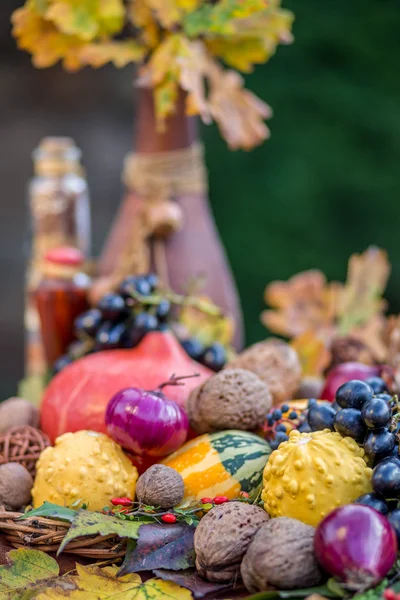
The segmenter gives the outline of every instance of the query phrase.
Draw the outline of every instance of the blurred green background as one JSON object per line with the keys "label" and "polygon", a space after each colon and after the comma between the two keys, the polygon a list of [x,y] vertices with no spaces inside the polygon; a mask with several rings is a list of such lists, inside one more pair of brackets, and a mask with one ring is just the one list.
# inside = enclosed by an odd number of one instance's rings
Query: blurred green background
{"label": "blurred green background", "polygon": [[[203,128],[210,178],[212,206],[236,276],[244,310],[248,343],[261,339],[266,333],[259,321],[265,284],[274,279],[284,279],[305,268],[321,268],[330,279],[344,280],[348,256],[373,244],[386,248],[394,266],[387,294],[392,312],[400,311],[400,246],[398,242],[400,219],[400,76],[400,6],[398,0],[339,0],[329,3],[312,0],[288,0],[283,4],[296,13],[294,45],[280,48],[272,60],[247,78],[249,87],[274,107],[274,117],[270,122],[272,140],[250,153],[230,153],[215,127]],[[68,76],[59,68],[35,72],[27,55],[17,51],[10,36],[9,15],[22,1],[2,0],[0,10],[0,157],[1,204],[0,235],[0,275],[3,289],[0,316],[0,350],[2,357],[0,398],[15,393],[15,383],[22,373],[24,239],[26,235],[25,184],[31,174],[30,152],[43,135],[72,135],[83,150],[92,196],[95,253],[99,250],[121,195],[120,178],[122,159],[131,146],[132,100],[131,71],[108,68]]]}

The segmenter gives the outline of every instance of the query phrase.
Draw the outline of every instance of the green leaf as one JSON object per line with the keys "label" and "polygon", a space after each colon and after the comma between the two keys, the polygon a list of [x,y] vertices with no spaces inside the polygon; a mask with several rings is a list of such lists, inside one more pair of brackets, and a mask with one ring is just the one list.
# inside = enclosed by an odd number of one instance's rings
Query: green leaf
{"label": "green leaf", "polygon": [[77,511],[69,508],[64,507],[45,501],[39,508],[30,510],[23,515],[17,520],[20,520],[32,517],[47,517],[53,519],[57,519],[68,522],[72,523],[77,515]]}
{"label": "green leaf", "polygon": [[327,582],[327,586],[330,591],[334,594],[342,598],[347,596],[345,589],[341,586],[339,582],[333,578],[330,578]]}
{"label": "green leaf", "polygon": [[61,553],[71,541],[79,537],[100,535],[104,536],[109,535],[115,535],[122,538],[138,539],[138,533],[139,529],[143,524],[143,522],[134,522],[98,513],[84,510],[78,511],[75,519],[60,545],[57,555]]}
{"label": "green leaf", "polygon": [[57,561],[42,551],[23,549],[17,550],[13,550],[8,553],[9,565],[0,566],[0,600],[27,600],[34,597],[37,593],[49,579],[55,579],[59,574],[59,567]]}
{"label": "green leaf", "polygon": [[196,11],[186,14],[183,20],[183,29],[186,34],[190,37],[196,37],[203,34],[209,30],[211,25],[212,6],[206,4],[199,7]]}
{"label": "green leaf", "polygon": [[308,588],[295,590],[274,590],[257,593],[253,595],[246,597],[246,600],[272,600],[276,598],[279,598],[283,600],[288,600],[296,598],[305,598],[311,595],[315,594],[329,598],[335,598],[339,596],[331,591],[327,585],[312,588]]}

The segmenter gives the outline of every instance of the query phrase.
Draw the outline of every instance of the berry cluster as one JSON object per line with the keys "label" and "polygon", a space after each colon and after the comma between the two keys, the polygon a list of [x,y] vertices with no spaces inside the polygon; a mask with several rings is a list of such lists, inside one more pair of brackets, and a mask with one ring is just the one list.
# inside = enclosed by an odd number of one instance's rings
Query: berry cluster
{"label": "berry cluster", "polygon": [[386,588],[388,589],[384,590],[383,595],[384,600],[400,600],[400,594],[395,592],[392,588]]}
{"label": "berry cluster", "polygon": [[[293,429],[297,429],[301,432],[310,431],[306,418],[306,412],[293,409],[287,404],[283,404],[280,408],[273,408],[267,416],[263,429],[264,437],[269,443],[272,450],[276,450],[280,444],[288,440],[288,435]],[[316,404],[316,400],[309,400],[309,407],[314,401]]]}
{"label": "berry cluster", "polygon": [[[103,513],[108,515],[115,516],[123,520],[138,521],[142,520],[147,522],[151,519],[158,523],[162,522],[168,524],[173,524],[179,522],[185,522],[190,525],[197,524],[201,518],[203,516],[216,505],[220,505],[230,501],[229,497],[223,496],[217,496],[213,498],[204,497],[199,502],[184,508],[175,507],[168,510],[164,511],[158,507],[144,505],[127,497],[118,497],[111,499],[111,507],[104,508]],[[234,500],[249,503],[253,503],[253,499],[251,499],[249,493],[241,491],[239,497]]]}
{"label": "berry cluster", "polygon": [[[57,360],[53,367],[53,373],[56,374],[73,361],[88,354],[105,350],[122,349],[128,349],[137,346],[147,333],[166,328],[172,317],[172,309],[174,304],[180,304],[182,298],[176,295],[161,291],[157,277],[154,273],[143,276],[131,276],[123,280],[116,292],[107,294],[98,302],[97,306],[78,316],[74,325],[76,341],[71,344],[66,354]],[[199,340],[193,338],[180,340],[182,346],[190,357],[215,371],[222,369],[227,361],[226,350],[222,344],[215,343],[206,348]]]}

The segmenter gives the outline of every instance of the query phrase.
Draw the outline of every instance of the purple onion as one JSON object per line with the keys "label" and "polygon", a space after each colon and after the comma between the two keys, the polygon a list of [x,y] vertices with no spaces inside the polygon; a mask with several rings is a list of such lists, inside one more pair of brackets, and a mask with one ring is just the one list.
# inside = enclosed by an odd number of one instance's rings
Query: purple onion
{"label": "purple onion", "polygon": [[107,406],[105,418],[108,435],[129,452],[139,456],[164,457],[176,450],[185,442],[188,434],[189,426],[188,418],[184,410],[179,407],[177,403],[165,397],[163,393],[158,391],[146,391],[142,389],[133,387],[124,389],[113,396]]}
{"label": "purple onion", "polygon": [[392,567],[396,559],[397,551],[397,541],[395,533],[387,518],[372,508],[364,505],[351,504],[334,509],[317,527],[314,539],[314,546],[317,559],[326,571],[339,579],[350,588],[355,590],[368,586],[375,585],[385,577]]}
{"label": "purple onion", "polygon": [[367,365],[363,363],[353,362],[348,362],[346,363],[341,363],[329,371],[326,379],[324,388],[321,393],[320,398],[321,399],[333,402],[335,398],[336,391],[340,386],[348,381],[357,379],[363,381],[370,377],[380,375],[381,371],[381,367],[373,365]]}

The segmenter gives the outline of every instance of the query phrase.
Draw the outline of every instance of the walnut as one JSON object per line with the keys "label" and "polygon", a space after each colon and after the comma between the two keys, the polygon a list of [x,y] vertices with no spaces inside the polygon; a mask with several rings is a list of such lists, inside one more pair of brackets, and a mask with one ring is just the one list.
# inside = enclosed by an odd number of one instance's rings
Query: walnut
{"label": "walnut", "polygon": [[292,398],[300,383],[301,377],[301,365],[296,351],[288,344],[276,338],[269,338],[250,347],[237,356],[234,360],[227,365],[227,368],[239,368],[246,369],[253,372],[263,381],[267,384],[272,395],[274,405],[278,405]]}
{"label": "walnut", "polygon": [[138,500],[143,503],[152,506],[158,506],[162,508],[170,508],[175,506],[183,500],[184,494],[184,484],[182,476],[172,468],[159,464],[155,464],[146,470],[139,478],[136,485],[136,495]]}
{"label": "walnut", "polygon": [[268,522],[269,516],[261,507],[241,502],[227,502],[212,509],[203,517],[196,529],[194,540],[194,544],[196,555],[196,567],[200,576],[210,581],[217,582],[225,582],[234,580],[239,576],[241,560],[255,534],[262,524]]}
{"label": "walnut", "polygon": [[33,481],[32,477],[25,467],[18,463],[9,462],[0,466],[0,504],[13,510],[16,510],[21,508],[29,503],[31,499],[31,490],[33,486]]}
{"label": "walnut", "polygon": [[336,337],[332,342],[330,350],[332,357],[329,369],[330,369],[339,364],[346,362],[361,362],[369,365],[373,365],[375,361],[374,362],[373,354],[368,346],[362,341],[357,338],[349,336]]}
{"label": "walnut", "polygon": [[4,433],[14,427],[21,427],[27,425],[37,428],[39,424],[39,411],[32,403],[22,398],[14,397],[5,401],[0,404],[0,433]]}
{"label": "walnut", "polygon": [[302,379],[299,387],[294,395],[295,398],[299,399],[303,399],[320,398],[321,393],[323,389],[325,382],[324,378],[313,376],[304,376]]}
{"label": "walnut", "polygon": [[280,517],[271,520],[260,528],[248,548],[241,565],[241,576],[248,591],[252,593],[266,590],[273,586],[279,589],[293,589],[311,587],[321,582],[322,574],[314,554],[314,538],[315,528],[292,518]]}
{"label": "walnut", "polygon": [[186,406],[191,425],[199,434],[229,429],[250,430],[256,429],[263,421],[272,404],[272,399],[268,386],[253,373],[243,369],[226,369],[215,375],[190,393]]}

